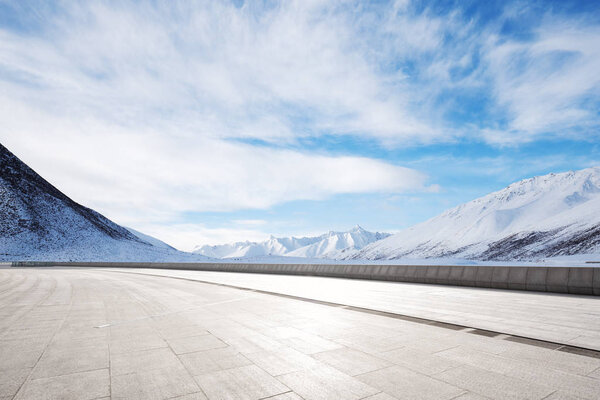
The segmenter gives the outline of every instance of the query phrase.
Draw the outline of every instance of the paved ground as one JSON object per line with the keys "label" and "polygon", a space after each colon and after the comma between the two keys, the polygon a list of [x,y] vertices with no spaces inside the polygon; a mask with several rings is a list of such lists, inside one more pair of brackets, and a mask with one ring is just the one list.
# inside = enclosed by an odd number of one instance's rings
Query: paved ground
{"label": "paved ground", "polygon": [[600,359],[455,330],[255,292],[185,280],[98,270],[0,268],[0,399],[99,399],[104,398],[177,399],[369,399],[373,400],[398,399],[561,399],[578,398],[597,399],[600,393]]}
{"label": "paved ground", "polygon": [[[233,273],[221,272],[141,269],[137,273],[157,274],[226,284],[378,310],[440,321],[592,349],[600,351],[600,297],[567,295],[549,293],[501,290],[421,284],[369,281],[316,277]],[[123,272],[133,272],[124,268]]]}

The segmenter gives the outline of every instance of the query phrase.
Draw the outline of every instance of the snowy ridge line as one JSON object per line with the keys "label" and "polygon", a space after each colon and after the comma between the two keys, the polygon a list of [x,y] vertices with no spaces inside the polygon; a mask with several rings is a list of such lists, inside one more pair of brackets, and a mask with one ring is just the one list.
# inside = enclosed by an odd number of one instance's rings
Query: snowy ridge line
{"label": "snowy ridge line", "polygon": [[562,267],[528,266],[485,266],[463,265],[367,265],[353,264],[349,265],[331,264],[259,264],[237,263],[153,263],[77,262],[13,262],[11,267],[75,267],[172,269],[274,274],[315,276],[370,280],[462,286],[501,289],[550,292],[600,296],[600,267]]}
{"label": "snowy ridge line", "polygon": [[343,232],[330,231],[319,236],[309,237],[276,237],[272,236],[267,240],[260,242],[252,242],[248,241],[217,245],[209,245],[199,246],[194,249],[193,253],[215,258],[224,259],[247,257],[278,256],[312,258],[335,259],[361,249],[367,245],[390,236],[390,233],[378,232],[370,232],[357,225],[350,230]]}

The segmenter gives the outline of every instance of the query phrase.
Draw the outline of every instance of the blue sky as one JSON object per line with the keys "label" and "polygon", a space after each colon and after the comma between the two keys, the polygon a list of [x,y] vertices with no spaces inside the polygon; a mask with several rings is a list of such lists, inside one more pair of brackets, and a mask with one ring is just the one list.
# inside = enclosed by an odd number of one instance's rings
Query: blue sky
{"label": "blue sky", "polygon": [[69,196],[115,220],[187,250],[199,245],[276,236],[316,234],[329,230],[347,230],[357,223],[370,230],[396,231],[429,218],[446,209],[530,176],[600,165],[600,6],[594,1],[440,1],[436,2],[276,1],[258,2],[122,1],[88,2],[0,1],[0,141]]}

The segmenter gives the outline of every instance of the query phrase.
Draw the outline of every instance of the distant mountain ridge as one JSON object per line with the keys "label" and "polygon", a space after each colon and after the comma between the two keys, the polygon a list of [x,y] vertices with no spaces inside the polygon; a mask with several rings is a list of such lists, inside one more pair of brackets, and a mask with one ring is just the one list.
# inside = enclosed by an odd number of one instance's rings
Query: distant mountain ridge
{"label": "distant mountain ridge", "polygon": [[591,167],[583,170],[540,176],[516,182],[503,189],[448,210],[438,216],[353,252],[343,255],[341,259],[368,259],[372,260],[410,258],[460,258],[482,260],[533,260],[541,258],[600,253],[600,167]]}
{"label": "distant mountain ridge", "polygon": [[93,210],[78,204],[65,195],[30,168],[0,143],[0,260],[5,261],[38,260],[63,261],[166,261],[201,259],[202,257],[180,252],[155,239],[120,226]]}
{"label": "distant mountain ridge", "polygon": [[320,236],[299,238],[293,237],[278,238],[271,236],[268,240],[261,242],[240,242],[229,244],[209,246],[211,245],[200,246],[193,250],[194,253],[216,258],[226,258],[247,257],[266,256],[270,255],[275,256],[303,257],[314,258],[338,258],[345,252],[360,249],[372,242],[388,237],[389,233],[370,232],[357,225],[347,232],[337,232],[331,231]]}

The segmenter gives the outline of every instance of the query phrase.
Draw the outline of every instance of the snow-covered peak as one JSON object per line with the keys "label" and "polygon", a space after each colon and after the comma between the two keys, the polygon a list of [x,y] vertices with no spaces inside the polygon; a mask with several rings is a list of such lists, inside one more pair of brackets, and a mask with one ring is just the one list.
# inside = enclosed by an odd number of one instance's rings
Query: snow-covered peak
{"label": "snow-covered peak", "polygon": [[205,245],[194,248],[194,253],[200,254],[211,257],[220,258],[254,257],[267,255],[280,256],[323,258],[321,257],[334,258],[345,252],[360,249],[368,244],[389,236],[387,233],[369,232],[357,225],[350,230],[345,232],[330,231],[320,236],[299,238],[293,237],[276,238],[272,236],[264,242],[242,242],[212,246]]}
{"label": "snow-covered peak", "polygon": [[359,226],[358,224],[353,227],[352,228],[349,232],[356,233],[362,233],[367,232],[367,231],[363,229],[360,225]]}
{"label": "snow-covered peak", "polygon": [[575,198],[580,197],[585,199],[587,194],[592,194],[600,192],[600,167],[594,167],[576,171],[570,171],[562,173],[551,173],[547,175],[534,177],[517,182],[510,185],[504,189],[490,194],[474,201],[475,202],[500,203],[505,206],[519,206],[541,196],[552,196],[555,201],[557,197],[564,196],[563,200],[568,204],[570,198]]}
{"label": "snow-covered peak", "polygon": [[[498,243],[506,239],[513,245],[512,254],[527,244],[527,254],[539,254],[549,246],[557,252],[566,251],[556,244],[560,239],[577,232],[589,232],[600,225],[600,168],[593,167],[582,170],[548,174],[516,182],[503,189],[448,210],[438,216],[400,232],[386,239],[368,246],[352,256],[362,258],[379,258],[461,256],[470,257],[504,257]],[[594,251],[594,241],[589,239],[571,252],[582,250]],[[541,236],[530,236],[539,232],[547,243],[545,248],[541,243]],[[552,237],[553,243],[548,242]]]}

